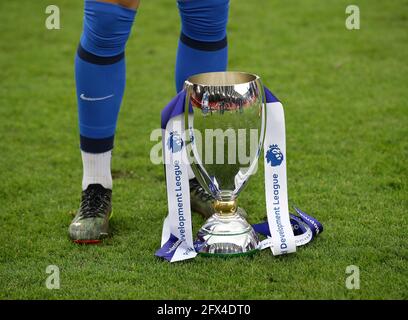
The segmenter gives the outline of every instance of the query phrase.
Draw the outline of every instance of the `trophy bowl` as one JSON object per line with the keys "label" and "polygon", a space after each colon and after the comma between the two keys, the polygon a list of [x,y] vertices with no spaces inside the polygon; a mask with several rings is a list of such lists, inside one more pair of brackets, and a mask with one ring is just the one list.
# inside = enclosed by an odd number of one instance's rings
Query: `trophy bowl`
{"label": "trophy bowl", "polygon": [[237,197],[246,185],[250,176],[256,172],[258,159],[261,152],[265,131],[265,98],[263,86],[259,77],[253,74],[241,72],[211,72],[193,75],[185,81],[184,87],[186,91],[185,110],[185,128],[188,133],[186,144],[192,170],[201,186],[212,196],[215,213],[208,219],[198,232],[196,246],[199,253],[212,256],[217,255],[226,256],[253,254],[258,248],[259,240],[251,225],[247,222],[241,210],[237,210]]}

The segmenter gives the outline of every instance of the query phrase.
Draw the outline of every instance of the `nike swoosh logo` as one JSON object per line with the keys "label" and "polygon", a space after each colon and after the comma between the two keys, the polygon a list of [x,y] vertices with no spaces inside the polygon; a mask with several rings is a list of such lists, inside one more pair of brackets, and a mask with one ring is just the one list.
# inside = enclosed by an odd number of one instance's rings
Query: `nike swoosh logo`
{"label": "nike swoosh logo", "polygon": [[92,97],[87,97],[82,93],[80,96],[81,99],[87,101],[99,101],[108,99],[114,96],[114,94],[108,95],[109,96],[99,97],[94,98]]}

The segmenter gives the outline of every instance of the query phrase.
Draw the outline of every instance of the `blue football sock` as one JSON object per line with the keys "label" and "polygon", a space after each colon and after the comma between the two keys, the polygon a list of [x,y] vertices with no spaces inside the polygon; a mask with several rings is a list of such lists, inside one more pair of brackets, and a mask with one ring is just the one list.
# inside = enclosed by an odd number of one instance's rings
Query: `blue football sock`
{"label": "blue football sock", "polygon": [[87,0],[85,6],[84,27],[75,61],[75,70],[78,106],[81,150],[90,153],[102,153],[112,149],[117,119],[125,87],[125,62],[124,55],[125,47],[135,17],[136,11],[122,6],[109,3]]}
{"label": "blue football sock", "polygon": [[227,45],[226,29],[228,18],[229,4],[229,0],[178,0],[178,6],[182,24],[182,28],[177,53],[175,77],[177,92],[181,91],[185,80],[190,76],[198,73],[220,71],[225,71],[227,67],[228,50]]}

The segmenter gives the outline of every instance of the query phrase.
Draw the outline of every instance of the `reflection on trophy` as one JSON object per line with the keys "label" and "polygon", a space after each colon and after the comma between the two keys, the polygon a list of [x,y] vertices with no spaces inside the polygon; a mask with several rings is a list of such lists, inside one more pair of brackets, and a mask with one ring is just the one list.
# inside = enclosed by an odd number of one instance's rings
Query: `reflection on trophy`
{"label": "reflection on trophy", "polygon": [[264,91],[259,77],[248,73],[236,72],[213,72],[194,75],[185,82],[186,95],[185,108],[185,118],[186,131],[190,133],[190,139],[187,144],[189,154],[192,159],[191,164],[192,169],[197,179],[202,186],[214,199],[213,203],[215,214],[207,220],[198,233],[197,240],[198,251],[203,254],[214,255],[239,255],[253,253],[258,247],[259,240],[252,227],[241,213],[244,210],[237,210],[237,197],[243,189],[251,175],[256,171],[258,158],[261,152],[263,142],[265,126]]}

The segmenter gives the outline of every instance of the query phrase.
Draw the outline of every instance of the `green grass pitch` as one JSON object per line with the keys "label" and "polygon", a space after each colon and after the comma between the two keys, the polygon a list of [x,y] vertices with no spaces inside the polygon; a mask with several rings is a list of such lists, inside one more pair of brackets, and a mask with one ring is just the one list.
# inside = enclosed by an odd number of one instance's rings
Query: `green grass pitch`
{"label": "green grass pitch", "polygon": [[[61,30],[47,30],[44,25],[48,1],[8,1],[0,3],[0,82],[0,299],[338,299],[408,299],[408,217],[408,92],[408,1],[352,1],[361,8],[361,30],[348,31],[345,27],[345,8],[351,1],[294,0],[290,1],[264,0],[244,1],[232,0],[228,27],[229,47],[229,70],[241,70],[259,74],[267,85],[283,102],[286,111],[289,195],[302,209],[315,216],[324,224],[325,230],[315,241],[291,255],[274,258],[268,249],[250,258],[224,259],[199,258],[181,263],[169,264],[156,258],[153,253],[159,247],[162,223],[167,207],[163,167],[150,163],[149,152],[158,141],[150,141],[150,132],[160,126],[160,111],[174,95],[174,64],[179,32],[179,19],[175,0],[142,1],[127,49],[127,86],[119,121],[113,161],[114,188],[113,195],[115,216],[112,221],[113,236],[99,246],[79,246],[68,241],[67,228],[80,201],[81,163],[79,150],[73,60],[82,25],[82,0],[54,0],[61,10]],[[240,204],[248,211],[251,223],[257,222],[266,216],[261,169],[240,197]],[[60,269],[60,290],[48,290],[45,285],[47,265],[57,265]],[[346,289],[346,269],[350,264],[360,267],[360,290]],[[204,221],[194,214],[194,230]]]}

